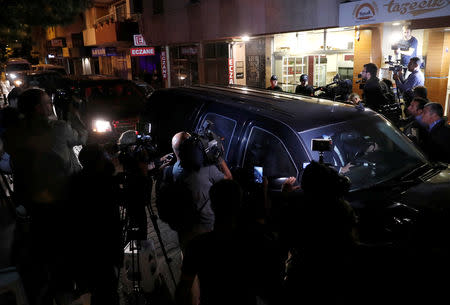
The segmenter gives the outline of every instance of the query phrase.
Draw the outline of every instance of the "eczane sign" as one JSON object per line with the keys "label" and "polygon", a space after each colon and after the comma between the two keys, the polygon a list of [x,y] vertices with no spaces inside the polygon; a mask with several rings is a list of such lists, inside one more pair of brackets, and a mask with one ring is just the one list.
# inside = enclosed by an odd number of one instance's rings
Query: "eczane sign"
{"label": "eczane sign", "polygon": [[140,48],[131,48],[130,51],[131,56],[150,56],[155,55],[155,48],[153,47],[144,47]]}

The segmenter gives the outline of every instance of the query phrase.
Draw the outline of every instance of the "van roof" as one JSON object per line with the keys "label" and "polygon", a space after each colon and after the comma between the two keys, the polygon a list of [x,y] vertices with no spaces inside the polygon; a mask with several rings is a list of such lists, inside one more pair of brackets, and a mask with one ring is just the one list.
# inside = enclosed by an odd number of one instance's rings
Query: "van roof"
{"label": "van roof", "polygon": [[162,90],[177,90],[180,94],[197,95],[202,99],[211,100],[218,103],[244,110],[248,110],[255,113],[255,109],[259,115],[284,122],[297,131],[302,131],[311,129],[353,119],[377,115],[375,112],[369,109],[359,110],[352,105],[328,100],[294,94],[290,93],[269,91],[262,89],[257,89],[239,86],[221,86],[199,85],[201,86],[184,87]]}
{"label": "van roof", "polygon": [[28,60],[21,58],[9,58],[7,62],[7,64],[12,63],[26,63],[30,64]]}

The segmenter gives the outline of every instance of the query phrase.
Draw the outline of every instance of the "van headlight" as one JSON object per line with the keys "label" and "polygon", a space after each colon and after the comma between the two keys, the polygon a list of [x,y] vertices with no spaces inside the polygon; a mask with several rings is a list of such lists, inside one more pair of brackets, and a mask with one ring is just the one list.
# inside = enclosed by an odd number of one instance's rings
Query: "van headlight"
{"label": "van headlight", "polygon": [[105,120],[97,119],[98,120],[93,120],[92,124],[92,128],[94,132],[103,133],[112,131],[112,127],[110,122]]}
{"label": "van headlight", "polygon": [[18,76],[14,73],[10,73],[9,76],[12,80],[16,79],[17,77]]}
{"label": "van headlight", "polygon": [[13,82],[16,87],[18,87],[22,85],[24,83],[19,79],[15,80]]}

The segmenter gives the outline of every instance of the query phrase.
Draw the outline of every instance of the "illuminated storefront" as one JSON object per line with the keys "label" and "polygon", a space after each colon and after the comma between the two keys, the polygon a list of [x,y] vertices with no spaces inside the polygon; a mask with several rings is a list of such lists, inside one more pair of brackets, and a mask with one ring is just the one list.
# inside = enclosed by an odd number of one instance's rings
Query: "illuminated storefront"
{"label": "illuminated storefront", "polygon": [[[365,63],[374,62],[380,69],[380,78],[392,79],[392,73],[393,65],[399,64],[395,53],[396,45],[403,39],[402,27],[406,25],[411,29],[411,34],[417,41],[417,48],[414,55],[422,59],[423,63],[421,69],[425,77],[425,85],[428,90],[428,97],[431,101],[442,103],[447,115],[449,111],[448,101],[450,90],[450,84],[448,80],[449,72],[450,55],[449,51],[450,45],[450,2],[438,0],[417,1],[376,0],[372,1],[357,1],[340,4],[339,26],[355,26],[355,38],[354,51],[355,55],[353,91],[362,92],[356,85],[356,75],[361,71]],[[387,63],[390,58],[391,64]]]}

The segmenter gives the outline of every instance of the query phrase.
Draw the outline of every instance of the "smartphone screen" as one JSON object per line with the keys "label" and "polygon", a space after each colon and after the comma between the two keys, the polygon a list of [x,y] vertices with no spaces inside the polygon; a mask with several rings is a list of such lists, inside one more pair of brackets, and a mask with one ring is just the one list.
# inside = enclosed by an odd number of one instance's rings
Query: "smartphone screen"
{"label": "smartphone screen", "polygon": [[254,182],[258,183],[262,183],[263,181],[263,167],[255,166],[254,167]]}

